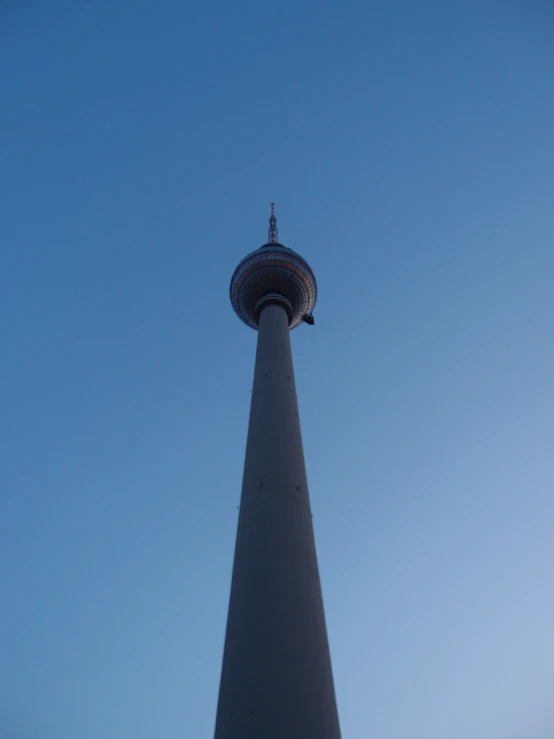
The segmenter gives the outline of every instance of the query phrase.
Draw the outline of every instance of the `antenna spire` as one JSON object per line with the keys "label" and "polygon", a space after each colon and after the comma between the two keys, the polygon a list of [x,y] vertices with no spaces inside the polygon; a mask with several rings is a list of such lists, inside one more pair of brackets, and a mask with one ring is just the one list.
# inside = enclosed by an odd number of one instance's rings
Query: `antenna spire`
{"label": "antenna spire", "polygon": [[268,239],[269,243],[276,244],[278,243],[278,231],[276,223],[275,209],[275,205],[272,201],[271,206],[271,212],[269,220],[269,224]]}

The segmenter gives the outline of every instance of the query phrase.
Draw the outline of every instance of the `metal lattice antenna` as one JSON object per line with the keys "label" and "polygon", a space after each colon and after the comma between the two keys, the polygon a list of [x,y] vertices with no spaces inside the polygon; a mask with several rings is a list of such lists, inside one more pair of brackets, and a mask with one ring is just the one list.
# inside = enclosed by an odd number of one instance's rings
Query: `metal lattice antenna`
{"label": "metal lattice antenna", "polygon": [[271,202],[271,212],[269,220],[270,224],[268,234],[268,242],[274,244],[278,243],[278,231],[276,223],[275,208],[275,204]]}

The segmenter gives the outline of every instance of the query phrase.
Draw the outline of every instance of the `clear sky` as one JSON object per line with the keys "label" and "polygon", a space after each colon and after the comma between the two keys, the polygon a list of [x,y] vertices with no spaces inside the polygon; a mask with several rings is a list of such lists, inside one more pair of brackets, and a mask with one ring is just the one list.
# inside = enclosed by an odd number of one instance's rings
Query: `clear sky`
{"label": "clear sky", "polygon": [[309,259],[321,291],[314,326],[295,329],[293,343],[309,480],[343,739],[551,739],[554,733],[554,348],[554,10],[551,2],[504,0],[317,0],[157,1],[4,0],[0,4],[0,344],[0,737],[6,739],[210,739],[213,732],[242,472],[256,335],[237,320],[228,301],[228,282],[237,261],[265,241],[270,200],[276,200],[281,240]]}

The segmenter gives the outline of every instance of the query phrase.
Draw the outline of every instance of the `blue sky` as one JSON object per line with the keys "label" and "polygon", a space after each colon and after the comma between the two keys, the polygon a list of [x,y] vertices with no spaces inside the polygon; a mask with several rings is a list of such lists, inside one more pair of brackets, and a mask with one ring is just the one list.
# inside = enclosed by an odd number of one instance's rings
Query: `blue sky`
{"label": "blue sky", "polygon": [[554,246],[554,10],[549,2],[436,1],[248,2],[14,2],[0,3],[1,166],[0,195],[1,344],[0,503],[0,736],[4,739],[210,738],[213,734],[256,338],[231,312],[227,284],[238,260],[265,240],[270,200],[276,200],[281,240],[308,258],[319,280],[316,326],[294,330],[293,345],[309,479],[343,739],[547,739],[554,730],[553,448],[554,444]]}

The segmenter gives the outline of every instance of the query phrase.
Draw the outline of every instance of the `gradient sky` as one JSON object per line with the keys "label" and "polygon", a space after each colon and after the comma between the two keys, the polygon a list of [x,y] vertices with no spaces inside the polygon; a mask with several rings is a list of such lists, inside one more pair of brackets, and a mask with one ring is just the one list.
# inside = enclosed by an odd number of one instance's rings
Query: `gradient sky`
{"label": "gradient sky", "polygon": [[293,343],[307,464],[343,739],[550,739],[554,734],[554,173],[554,9],[550,2],[505,0],[337,0],[204,2],[55,0],[0,2],[0,275],[0,379],[0,738],[10,739],[211,739],[213,732],[245,445],[256,336],[235,318],[228,300],[228,281],[240,257],[265,242],[270,200],[276,200],[281,240],[310,261],[320,284],[315,326],[294,330]]}

